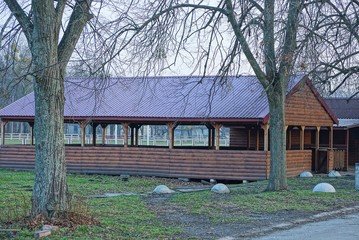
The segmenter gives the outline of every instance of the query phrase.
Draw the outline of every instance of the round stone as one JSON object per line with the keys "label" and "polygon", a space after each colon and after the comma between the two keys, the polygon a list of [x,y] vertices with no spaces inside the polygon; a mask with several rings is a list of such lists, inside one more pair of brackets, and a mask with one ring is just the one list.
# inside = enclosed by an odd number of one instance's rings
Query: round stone
{"label": "round stone", "polygon": [[313,177],[313,174],[311,172],[305,171],[301,173],[300,173],[299,177],[304,178]]}
{"label": "round stone", "polygon": [[158,185],[153,191],[153,193],[160,194],[171,193],[173,193],[176,192],[170,189],[165,185]]}
{"label": "round stone", "polygon": [[313,188],[313,192],[336,192],[335,188],[330,184],[328,183],[320,183],[318,184]]}
{"label": "round stone", "polygon": [[228,187],[225,184],[219,183],[215,185],[211,188],[212,193],[213,192],[222,194],[225,193],[229,193],[230,191]]}
{"label": "round stone", "polygon": [[341,177],[341,175],[338,171],[332,170],[332,171],[328,173],[328,177]]}

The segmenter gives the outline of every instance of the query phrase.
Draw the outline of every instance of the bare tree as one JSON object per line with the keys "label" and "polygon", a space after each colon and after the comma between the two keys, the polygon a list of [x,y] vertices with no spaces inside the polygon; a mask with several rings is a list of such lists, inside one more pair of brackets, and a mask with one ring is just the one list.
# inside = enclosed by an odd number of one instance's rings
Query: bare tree
{"label": "bare tree", "polygon": [[55,218],[67,210],[69,197],[66,181],[66,175],[64,154],[63,125],[64,101],[64,77],[67,64],[73,52],[79,38],[85,26],[92,16],[90,9],[93,0],[73,1],[61,0],[57,1],[45,0],[27,1],[5,0],[5,4],[1,3],[1,10],[3,14],[9,9],[13,17],[17,20],[3,28],[2,41],[10,42],[17,33],[22,32],[25,37],[31,53],[31,70],[27,75],[32,79],[35,95],[35,130],[36,148],[35,181],[32,199],[32,216],[40,215],[47,218]]}
{"label": "bare tree", "polygon": [[359,2],[350,0],[342,1],[336,0],[326,1],[325,7],[325,11],[321,11],[319,15],[319,23],[314,32],[312,28],[312,36],[311,41],[306,43],[301,57],[301,61],[306,63],[307,71],[310,71],[313,79],[318,86],[323,89],[325,95],[334,95],[345,97],[349,99],[355,97],[359,92],[359,81],[357,80],[359,76],[359,21]]}
{"label": "bare tree", "polygon": [[[270,109],[270,132],[271,160],[268,190],[281,190],[287,188],[286,168],[285,121],[284,109],[288,83],[293,70],[302,64],[298,61],[298,56],[317,28],[320,11],[324,11],[325,1],[309,1],[285,0],[280,1],[268,0],[257,1],[249,0],[229,0],[207,1],[167,0],[169,1],[141,1],[140,7],[133,8],[137,11],[126,13],[125,18],[132,19],[134,33],[130,36],[134,39],[125,51],[133,51],[138,55],[131,55],[131,63],[137,63],[136,68],[141,69],[145,74],[155,69],[166,70],[174,68],[180,62],[189,68],[191,73],[197,73],[204,75],[216,73],[218,84],[225,84],[226,75],[237,75],[241,73],[242,59],[244,55],[253,71],[262,85],[267,95]],[[116,46],[112,44],[112,56],[116,56],[121,51],[116,51]],[[115,32],[112,39],[114,43],[118,43]],[[140,64],[144,62],[152,64]]]}

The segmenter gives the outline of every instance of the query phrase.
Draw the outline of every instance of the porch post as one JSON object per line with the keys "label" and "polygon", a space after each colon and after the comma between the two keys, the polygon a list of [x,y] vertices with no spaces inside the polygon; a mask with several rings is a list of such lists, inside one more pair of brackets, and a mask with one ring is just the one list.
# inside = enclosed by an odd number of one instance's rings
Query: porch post
{"label": "porch post", "polygon": [[130,126],[131,137],[130,141],[131,139],[131,144],[129,145],[134,146],[134,137],[135,133],[134,128],[131,124]]}
{"label": "porch post", "polygon": [[300,150],[304,150],[305,136],[305,126],[301,126],[300,129]]}
{"label": "porch post", "polygon": [[350,133],[350,129],[347,129],[346,132],[346,142],[345,140],[346,148],[346,158],[345,169],[343,170],[348,170],[349,158],[349,141]]}
{"label": "porch post", "polygon": [[138,141],[139,143],[138,139],[139,135],[139,131],[140,125],[136,125],[135,128],[135,146],[138,146]]}
{"label": "porch post", "polygon": [[6,121],[1,121],[1,143],[0,145],[5,145],[5,127],[7,123]]}
{"label": "porch post", "polygon": [[334,140],[333,135],[333,128],[331,125],[330,129],[329,140],[329,148],[332,149],[333,149],[333,138]]}
{"label": "porch post", "polygon": [[122,127],[124,131],[124,136],[125,134],[124,139],[124,147],[127,148],[128,146],[128,132],[129,134],[128,128],[129,124],[127,123],[122,123]]}
{"label": "porch post", "polygon": [[290,126],[288,129],[288,133],[287,131],[288,135],[288,149],[291,150],[292,142],[292,129]]}
{"label": "porch post", "polygon": [[287,135],[288,131],[288,125],[285,125],[285,126],[286,140],[285,142],[286,144],[285,150],[286,149],[287,151],[288,147],[288,133]]}
{"label": "porch post", "polygon": [[252,128],[248,127],[248,131],[247,135],[248,133],[247,138],[247,149],[249,150],[251,146],[251,129]]}
{"label": "porch post", "polygon": [[259,128],[256,128],[256,151],[259,151]]}
{"label": "porch post", "polygon": [[[211,125],[214,127],[215,134],[214,134],[212,134],[212,138],[213,136],[214,135],[215,135],[215,150],[220,150],[220,128],[223,126],[220,124],[215,124]],[[212,143],[214,143],[213,141]]]}
{"label": "porch post", "polygon": [[169,135],[169,149],[173,149],[174,147],[174,131],[176,127],[176,124],[174,123],[167,123],[166,126],[167,124]]}
{"label": "porch post", "polygon": [[92,133],[93,137],[92,135],[93,139],[93,146],[96,146],[96,129],[98,125],[99,124],[93,123],[92,122],[93,135]]}
{"label": "porch post", "polygon": [[313,170],[317,171],[318,169],[318,160],[319,154],[318,150],[319,152],[320,142],[320,126],[317,126],[316,129],[316,133],[315,148],[315,169]]}
{"label": "porch post", "polygon": [[212,136],[213,132],[212,131],[212,126],[207,125],[208,131],[208,149],[211,149],[213,145],[212,142],[212,138],[213,140]]}
{"label": "porch post", "polygon": [[268,151],[269,149],[268,132],[269,128],[269,124],[267,123],[262,126],[262,127],[264,131],[264,151]]}
{"label": "porch post", "polygon": [[215,149],[215,138],[216,136],[215,135],[216,129],[214,128],[211,129],[212,132],[211,137],[212,137],[211,142],[211,149]]}
{"label": "porch post", "polygon": [[81,130],[81,147],[84,147],[85,145],[85,130],[87,123],[85,122],[81,122],[79,123]]}
{"label": "porch post", "polygon": [[106,130],[107,124],[101,124],[102,132],[102,145],[105,145],[105,140]]}
{"label": "porch post", "polygon": [[33,135],[34,127],[34,122],[28,122],[30,130],[30,137],[31,145],[34,145],[34,133]]}

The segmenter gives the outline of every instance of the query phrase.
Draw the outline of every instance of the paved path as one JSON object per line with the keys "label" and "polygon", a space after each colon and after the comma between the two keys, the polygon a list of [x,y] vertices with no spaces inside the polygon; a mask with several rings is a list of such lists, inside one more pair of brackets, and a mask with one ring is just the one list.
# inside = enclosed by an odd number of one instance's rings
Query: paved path
{"label": "paved path", "polygon": [[265,236],[258,238],[253,239],[260,240],[301,240],[305,239],[322,240],[354,240],[359,239],[359,213],[355,213],[350,215],[342,216],[338,218],[320,222],[310,223],[287,230],[281,230]]}

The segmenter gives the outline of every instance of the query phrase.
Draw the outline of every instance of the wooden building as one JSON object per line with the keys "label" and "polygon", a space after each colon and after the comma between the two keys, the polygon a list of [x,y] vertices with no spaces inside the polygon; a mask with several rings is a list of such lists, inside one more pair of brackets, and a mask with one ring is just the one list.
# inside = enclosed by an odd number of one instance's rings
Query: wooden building
{"label": "wooden building", "polygon": [[[256,180],[268,178],[270,154],[269,133],[269,107],[263,88],[254,76],[242,76],[223,79],[215,77],[159,77],[137,78],[114,78],[105,82],[97,79],[78,79],[68,78],[66,84],[65,123],[78,123],[81,129],[82,139],[80,145],[66,145],[66,158],[68,171],[86,173],[120,174],[124,173],[155,176],[199,178],[203,179]],[[338,123],[336,118],[306,76],[299,75],[291,78],[288,88],[286,105],[287,153],[287,173],[289,177],[295,176],[304,171],[320,171],[327,172],[334,168],[334,161],[344,161],[333,158],[338,155],[333,148],[333,125]],[[32,92],[0,111],[1,125],[0,168],[32,169],[34,165],[34,146],[7,145],[5,139],[5,124],[12,121],[21,121],[28,122],[30,126],[34,126],[34,96]],[[186,147],[176,146],[174,130],[178,125],[205,125],[208,130],[208,147]],[[108,124],[121,124],[124,130],[124,143],[120,146],[106,145],[104,137],[100,143],[96,141],[96,131],[93,131],[93,144],[86,144],[84,136],[86,126],[101,128],[103,134]],[[168,146],[151,148],[139,146],[138,129],[147,124],[168,126]],[[230,128],[230,147],[220,147],[220,131],[222,127]]]}
{"label": "wooden building", "polygon": [[359,98],[354,98],[350,100],[343,98],[327,98],[325,100],[327,104],[332,110],[338,118],[339,122],[337,125],[334,125],[334,148],[344,156],[346,165],[343,166],[338,163],[335,163],[335,168],[339,168],[346,169],[348,165],[351,166],[355,165],[355,163],[359,163]]}

